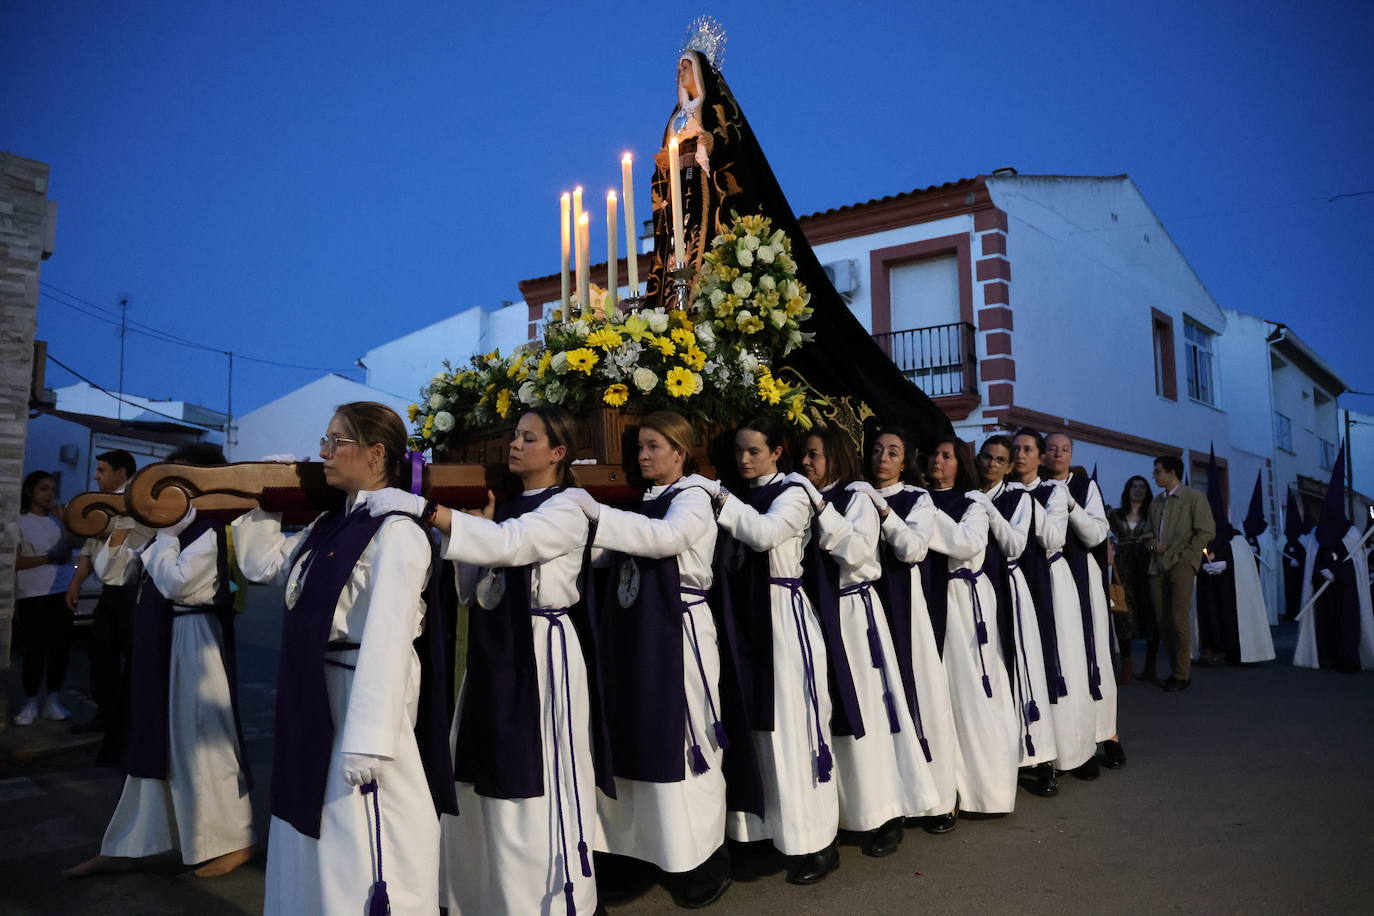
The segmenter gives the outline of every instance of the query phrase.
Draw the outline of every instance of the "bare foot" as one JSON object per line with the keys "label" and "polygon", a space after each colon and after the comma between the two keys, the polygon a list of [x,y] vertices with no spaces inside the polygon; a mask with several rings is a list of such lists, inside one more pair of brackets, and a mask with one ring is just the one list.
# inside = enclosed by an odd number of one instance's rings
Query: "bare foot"
{"label": "bare foot", "polygon": [[130,870],[134,867],[135,860],[130,858],[98,855],[84,862],[61,872],[62,877],[70,879],[84,878],[100,874],[122,872]]}
{"label": "bare foot", "polygon": [[206,878],[225,875],[251,860],[255,851],[255,846],[250,846],[218,857],[207,862],[193,872],[197,877]]}

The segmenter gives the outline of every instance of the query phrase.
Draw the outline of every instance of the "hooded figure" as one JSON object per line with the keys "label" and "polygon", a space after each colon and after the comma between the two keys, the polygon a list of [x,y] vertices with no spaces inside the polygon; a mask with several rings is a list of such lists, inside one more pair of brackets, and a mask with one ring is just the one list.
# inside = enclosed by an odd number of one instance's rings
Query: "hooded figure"
{"label": "hooded figure", "polygon": [[1287,496],[1284,527],[1285,543],[1283,550],[1284,606],[1284,616],[1290,620],[1296,617],[1302,605],[1302,598],[1307,549],[1304,543],[1305,527],[1299,502],[1294,491],[1291,487]]}
{"label": "hooded figure", "polygon": [[695,270],[717,234],[727,228],[734,216],[761,213],[790,238],[797,277],[810,293],[813,312],[803,329],[825,343],[825,354],[843,353],[844,359],[827,358],[818,346],[804,345],[792,351],[781,363],[823,394],[874,426],[850,431],[866,439],[876,432],[877,419],[910,429],[922,446],[952,432],[949,420],[917,386],[911,382],[866,331],[829,280],[809,244],[741,108],[716,66],[701,51],[685,50],[678,62],[678,104],[667,123],[652,185],[655,245],[652,265],[646,283],[645,304],[650,307],[673,307],[671,281],[668,276],[673,248],[667,151],[669,139],[678,138],[685,225],[685,265]]}

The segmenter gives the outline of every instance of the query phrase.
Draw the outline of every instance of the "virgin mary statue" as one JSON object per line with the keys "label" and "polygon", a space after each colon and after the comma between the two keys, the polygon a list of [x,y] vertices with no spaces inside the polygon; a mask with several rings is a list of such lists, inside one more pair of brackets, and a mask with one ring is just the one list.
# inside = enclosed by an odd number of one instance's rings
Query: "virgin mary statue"
{"label": "virgin mary statue", "polygon": [[[726,230],[734,215],[763,214],[790,237],[798,277],[810,291],[813,313],[803,329],[814,334],[816,342],[794,349],[782,362],[830,401],[834,416],[857,439],[882,424],[909,427],[918,442],[927,443],[952,432],[948,418],[903,374],[866,331],[829,280],[808,242],[739,104],[718,68],[724,39],[718,23],[706,22],[692,33],[677,62],[677,103],[665,128],[652,185],[654,252],[645,292],[647,306],[669,306],[673,249],[668,168],[679,168],[683,192],[685,266],[695,271],[716,235]],[[678,162],[669,162],[669,140],[678,139]]]}

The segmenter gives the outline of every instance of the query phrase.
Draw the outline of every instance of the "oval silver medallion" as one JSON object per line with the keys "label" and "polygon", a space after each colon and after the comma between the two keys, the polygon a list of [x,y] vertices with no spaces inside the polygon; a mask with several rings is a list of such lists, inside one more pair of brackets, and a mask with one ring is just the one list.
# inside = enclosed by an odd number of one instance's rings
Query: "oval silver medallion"
{"label": "oval silver medallion", "polygon": [[486,610],[494,610],[501,602],[505,595],[506,587],[504,570],[490,570],[482,577],[477,586],[476,593],[478,604]]}
{"label": "oval silver medallion", "polygon": [[640,591],[640,572],[637,564],[633,558],[627,557],[619,566],[617,592],[619,602],[622,608],[628,608],[636,604]]}

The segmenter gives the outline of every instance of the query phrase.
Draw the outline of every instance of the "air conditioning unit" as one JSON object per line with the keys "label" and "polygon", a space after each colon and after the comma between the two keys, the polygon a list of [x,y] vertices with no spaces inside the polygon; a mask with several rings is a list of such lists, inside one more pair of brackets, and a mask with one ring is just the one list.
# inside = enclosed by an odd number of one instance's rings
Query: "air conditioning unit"
{"label": "air conditioning unit", "polygon": [[849,301],[858,290],[860,285],[858,265],[856,259],[846,259],[825,264],[823,269],[837,291]]}
{"label": "air conditioning unit", "polygon": [[60,446],[59,451],[59,459],[62,463],[75,466],[79,460],[81,452],[79,446],[75,444],[65,444]]}

